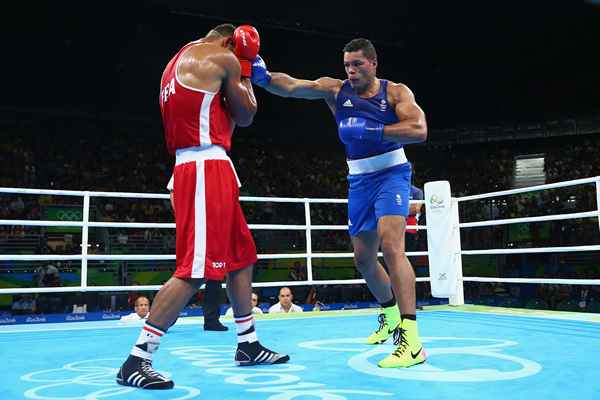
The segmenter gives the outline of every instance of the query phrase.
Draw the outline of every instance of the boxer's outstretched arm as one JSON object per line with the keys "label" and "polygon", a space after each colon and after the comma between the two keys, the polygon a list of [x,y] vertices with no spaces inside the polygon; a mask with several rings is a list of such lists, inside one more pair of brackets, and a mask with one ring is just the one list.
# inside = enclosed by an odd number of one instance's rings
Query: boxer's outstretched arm
{"label": "boxer's outstretched arm", "polygon": [[334,100],[343,84],[341,80],[325,77],[320,78],[314,81],[293,78],[285,73],[273,72],[269,84],[261,87],[273,94],[284,97],[289,97],[307,99],[311,100],[314,99]]}

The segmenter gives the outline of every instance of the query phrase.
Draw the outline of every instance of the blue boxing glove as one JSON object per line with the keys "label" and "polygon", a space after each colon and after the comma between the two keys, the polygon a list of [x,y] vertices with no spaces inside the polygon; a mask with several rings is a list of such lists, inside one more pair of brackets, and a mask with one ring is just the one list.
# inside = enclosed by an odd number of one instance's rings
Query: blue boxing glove
{"label": "blue boxing glove", "polygon": [[340,139],[343,143],[347,144],[354,140],[367,140],[377,142],[382,142],[383,136],[384,124],[368,119],[360,117],[351,117],[340,121],[338,128],[339,128],[339,135]]}
{"label": "blue boxing glove", "polygon": [[262,87],[267,86],[270,82],[272,78],[270,73],[268,71],[265,63],[263,59],[258,55],[257,55],[252,64],[252,71],[251,82],[256,85]]}

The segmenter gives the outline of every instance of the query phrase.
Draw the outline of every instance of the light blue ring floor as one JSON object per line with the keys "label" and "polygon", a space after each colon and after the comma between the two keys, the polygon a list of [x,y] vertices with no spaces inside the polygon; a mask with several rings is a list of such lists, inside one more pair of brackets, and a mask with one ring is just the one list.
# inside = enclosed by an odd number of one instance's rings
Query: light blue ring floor
{"label": "light blue ring floor", "polygon": [[539,399],[600,399],[600,316],[596,314],[554,313],[471,306],[455,307],[439,306],[418,313],[418,319],[421,333],[429,358],[427,363],[407,369],[379,369],[375,363],[393,350],[392,344],[369,346],[362,343],[377,325],[377,314],[372,310],[311,313],[289,317],[266,316],[256,322],[261,343],[278,351],[290,354],[291,362],[285,365],[241,368],[234,365],[235,329],[230,320],[223,320],[230,328],[229,332],[203,332],[201,318],[181,318],[164,338],[154,361],[155,367],[175,380],[176,389],[168,391],[147,391],[119,386],[113,381],[118,368],[127,355],[139,332],[140,324],[126,324],[112,321],[8,326],[0,327],[0,349],[1,371],[0,400],[25,399],[216,399],[268,399],[273,400],[296,399],[436,399],[476,400]]}

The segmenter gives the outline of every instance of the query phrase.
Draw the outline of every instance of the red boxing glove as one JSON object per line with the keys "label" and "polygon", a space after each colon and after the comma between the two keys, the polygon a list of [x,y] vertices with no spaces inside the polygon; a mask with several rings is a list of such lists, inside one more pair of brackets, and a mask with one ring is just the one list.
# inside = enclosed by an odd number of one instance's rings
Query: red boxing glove
{"label": "red boxing glove", "polygon": [[252,63],[258,54],[260,46],[260,37],[257,31],[254,27],[247,25],[242,25],[235,29],[233,35],[234,53],[240,62],[241,68],[241,76],[248,78],[252,76]]}

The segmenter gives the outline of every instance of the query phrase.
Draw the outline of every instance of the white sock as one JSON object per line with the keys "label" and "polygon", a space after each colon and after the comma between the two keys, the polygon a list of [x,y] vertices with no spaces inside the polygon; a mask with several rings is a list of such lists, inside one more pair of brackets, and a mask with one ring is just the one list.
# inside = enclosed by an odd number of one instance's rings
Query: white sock
{"label": "white sock", "polygon": [[248,342],[250,343],[258,341],[254,325],[254,319],[251,313],[247,315],[238,317],[234,317],[236,325],[237,335],[237,343]]}
{"label": "white sock", "polygon": [[166,332],[146,322],[140,333],[138,338],[130,353],[132,355],[143,358],[151,360],[152,358],[152,353],[158,350],[160,343],[160,339]]}

